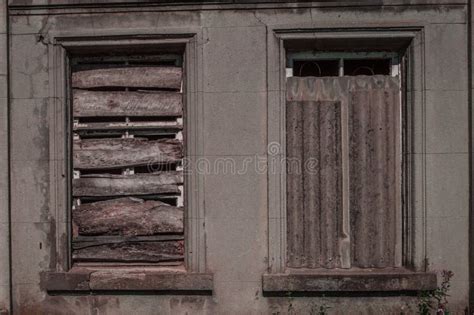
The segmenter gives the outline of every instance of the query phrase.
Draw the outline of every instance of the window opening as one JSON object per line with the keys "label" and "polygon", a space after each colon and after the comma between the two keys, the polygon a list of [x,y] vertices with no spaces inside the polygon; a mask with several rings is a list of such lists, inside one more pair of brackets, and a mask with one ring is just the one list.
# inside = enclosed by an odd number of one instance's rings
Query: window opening
{"label": "window opening", "polygon": [[[118,265],[184,265],[184,185],[182,161],[183,153],[183,59],[181,54],[160,54],[156,55],[80,56],[71,58],[72,85],[72,153],[73,167],[72,192],[72,260],[75,265],[113,264]],[[128,84],[140,76],[141,71],[162,75],[163,79],[152,84]],[[127,76],[128,69],[136,75]],[[168,77],[174,80],[173,84],[166,81]],[[78,84],[81,75],[85,83]],[[103,79],[110,74],[114,79]],[[88,76],[87,71],[96,71]]]}
{"label": "window opening", "polygon": [[388,75],[395,76],[399,75],[400,64],[398,53],[388,52],[352,53],[348,52],[289,52],[287,55],[287,67],[286,71],[287,77],[295,76],[302,77],[312,76],[317,77],[349,76],[368,75]]}

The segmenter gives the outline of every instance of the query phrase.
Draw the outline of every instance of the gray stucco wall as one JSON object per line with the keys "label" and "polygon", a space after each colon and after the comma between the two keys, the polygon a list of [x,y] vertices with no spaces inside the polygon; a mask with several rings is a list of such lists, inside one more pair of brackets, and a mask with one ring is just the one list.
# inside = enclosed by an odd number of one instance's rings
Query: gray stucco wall
{"label": "gray stucco wall", "polygon": [[[207,255],[207,270],[214,273],[214,291],[213,296],[131,295],[72,296],[68,295],[50,296],[41,289],[40,273],[52,268],[56,241],[64,237],[55,232],[57,214],[50,208],[53,189],[50,182],[50,140],[55,131],[49,127],[55,112],[49,96],[50,83],[49,78],[48,35],[61,32],[88,35],[158,33],[172,29],[176,32],[192,29],[196,31],[202,57],[199,95],[203,105],[203,154],[211,163],[222,158],[232,158],[238,167],[244,165],[246,159],[267,158],[267,109],[269,97],[267,70],[267,36],[272,36],[271,28],[305,24],[315,27],[382,27],[415,25],[423,28],[424,85],[414,92],[425,99],[425,106],[417,119],[424,122],[422,151],[413,153],[412,158],[426,161],[416,178],[425,182],[424,203],[426,215],[425,245],[428,270],[438,271],[448,269],[454,272],[450,302],[451,308],[461,314],[467,306],[469,291],[468,245],[469,229],[469,170],[467,10],[467,4],[448,5],[449,1],[438,1],[439,5],[409,5],[410,1],[390,1],[403,5],[363,7],[321,7],[317,4],[288,4],[231,8],[223,6],[168,7],[131,9],[87,9],[59,8],[49,12],[41,7],[31,11],[12,10],[10,19],[11,87],[11,208],[13,303],[16,313],[165,314],[173,313],[246,314],[288,313],[291,308],[300,314],[322,305],[331,306],[330,313],[345,314],[349,308],[354,313],[371,314],[413,312],[416,305],[416,297],[301,297],[287,298],[262,296],[261,277],[268,269],[268,175],[253,169],[242,175],[216,173],[205,175],[202,189],[204,194]],[[0,183],[0,225],[7,220],[4,209],[7,202],[2,179]],[[5,133],[5,94],[2,102],[0,87],[1,135]],[[0,298],[8,295],[8,278],[1,276],[0,281]],[[7,246],[5,229],[1,229],[0,250]],[[0,153],[5,155],[5,136],[0,136]],[[0,274],[8,260],[0,258]],[[0,167],[3,172],[6,159],[2,157]],[[0,39],[6,32],[0,27]],[[0,62],[0,85],[3,77]],[[11,1],[12,6],[23,1]]]}
{"label": "gray stucco wall", "polygon": [[2,253],[0,256],[0,312],[3,310],[9,310],[10,306],[9,263],[9,239],[8,188],[8,101],[7,72],[8,68],[7,63],[7,9],[7,0],[2,0],[0,3],[0,91],[0,181],[0,252]]}
{"label": "gray stucco wall", "polygon": [[470,9],[470,29],[470,48],[469,52],[470,68],[470,97],[469,101],[471,106],[470,107],[471,118],[470,131],[470,151],[471,171],[470,194],[471,198],[470,209],[470,241],[469,239],[470,247],[470,300],[471,308],[474,301],[474,268],[472,268],[472,264],[474,261],[474,249],[473,247],[474,243],[472,240],[474,236],[472,232],[473,227],[474,217],[472,214],[473,198],[473,178],[474,180],[473,171],[473,152],[472,141],[474,134],[474,113],[472,109],[472,98],[474,94],[474,84],[473,80],[474,76],[474,68],[472,67],[474,60],[474,43],[473,24],[472,24],[474,17],[474,7],[471,2]]}

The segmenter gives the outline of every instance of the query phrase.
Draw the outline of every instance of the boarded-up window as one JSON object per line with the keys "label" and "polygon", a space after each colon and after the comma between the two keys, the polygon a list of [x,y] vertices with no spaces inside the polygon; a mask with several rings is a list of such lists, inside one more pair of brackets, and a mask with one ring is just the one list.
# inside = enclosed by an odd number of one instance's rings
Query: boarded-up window
{"label": "boarded-up window", "polygon": [[183,182],[182,160],[183,156],[183,100],[182,93],[183,71],[177,56],[125,56],[119,57],[73,59],[71,84],[73,125],[72,154],[74,173],[72,184],[73,203],[72,208],[73,233],[72,244],[72,263],[88,264],[93,263],[178,265],[184,263]]}
{"label": "boarded-up window", "polygon": [[400,90],[398,77],[374,76],[306,78],[288,77],[287,86],[286,125],[287,139],[287,205],[288,257],[287,266],[291,268],[374,268],[397,267],[401,265],[401,241],[400,176],[401,172],[400,139]]}

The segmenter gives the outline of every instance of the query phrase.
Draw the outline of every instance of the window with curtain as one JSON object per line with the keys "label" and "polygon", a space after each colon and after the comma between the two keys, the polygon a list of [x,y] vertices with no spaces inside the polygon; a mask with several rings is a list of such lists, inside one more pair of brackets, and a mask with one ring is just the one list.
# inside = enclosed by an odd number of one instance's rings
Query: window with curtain
{"label": "window with curtain", "polygon": [[373,268],[402,267],[401,172],[401,122],[400,80],[397,76],[381,75],[287,77],[286,127],[287,189],[287,268]]}

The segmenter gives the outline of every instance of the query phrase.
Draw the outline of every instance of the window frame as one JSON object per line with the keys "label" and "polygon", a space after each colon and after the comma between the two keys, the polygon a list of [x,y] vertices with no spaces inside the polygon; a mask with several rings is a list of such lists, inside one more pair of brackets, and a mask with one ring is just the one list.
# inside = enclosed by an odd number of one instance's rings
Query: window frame
{"label": "window frame", "polygon": [[[286,165],[281,162],[286,156],[285,108],[286,104],[287,49],[295,50],[332,51],[332,46],[357,47],[359,51],[380,51],[381,47],[369,46],[382,42],[389,43],[389,51],[405,53],[406,59],[401,65],[406,73],[406,82],[402,82],[402,152],[403,156],[402,179],[402,221],[402,262],[404,267],[397,274],[385,275],[387,279],[391,279],[404,272],[426,275],[429,279],[425,284],[419,282],[419,289],[432,288],[436,283],[436,275],[427,271],[426,256],[426,205],[424,192],[426,184],[425,170],[426,160],[412,152],[424,152],[425,127],[424,110],[425,106],[424,87],[424,69],[423,46],[424,30],[422,26],[398,28],[377,27],[367,28],[337,28],[323,27],[319,28],[299,26],[280,28],[276,26],[270,30],[267,38],[268,52],[268,115],[267,120],[268,144],[268,220],[269,256],[268,271],[263,277],[263,291],[304,291],[337,291],[342,290],[343,283],[336,279],[331,290],[317,285],[317,281],[312,282],[294,278],[286,266],[286,240],[287,236],[286,219]],[[323,271],[322,279],[329,279],[336,271]],[[413,289],[401,285],[389,290],[393,291]],[[321,273],[321,270],[308,270],[307,275]],[[361,272],[362,276],[375,277],[375,273]],[[364,43],[364,47],[358,46],[359,42]],[[377,292],[380,287],[373,287]],[[306,44],[305,50],[300,48]]]}
{"label": "window frame", "polygon": [[344,60],[347,59],[359,60],[382,59],[391,59],[390,70],[390,75],[393,76],[401,75],[401,66],[400,68],[401,60],[399,52],[378,52],[374,51],[370,52],[340,52],[336,51],[332,52],[300,51],[298,52],[290,52],[286,54],[286,77],[294,76],[293,65],[295,60],[299,61],[330,60],[337,60],[339,63],[339,71],[338,76],[341,77],[346,75],[344,69]]}
{"label": "window frame", "polygon": [[[286,79],[294,76],[294,61],[307,61],[332,60],[338,61],[339,69],[337,76],[329,76],[336,78],[346,76],[344,69],[344,59],[356,60],[389,59],[390,63],[389,75],[392,77],[397,77],[400,83],[400,97],[404,87],[402,85],[405,80],[405,73],[402,74],[401,67],[401,61],[403,58],[399,52],[365,51],[367,52],[333,52],[301,51],[295,52],[291,51],[286,54],[286,70],[285,68]],[[403,101],[401,97],[400,98],[397,122],[397,133],[396,137],[397,141],[395,162],[397,166],[396,176],[397,190],[396,211],[396,233],[395,254],[397,263],[397,267],[402,265],[402,228],[402,211],[401,207],[402,191],[402,162],[400,157],[403,145],[402,140],[402,121]],[[349,159],[348,154],[349,150],[347,141],[342,140],[341,144],[343,155],[341,168],[343,185],[342,200],[343,198],[342,213],[344,217],[342,220],[344,226],[343,229],[347,234],[351,234],[350,228],[349,185],[349,166],[346,161]],[[344,139],[349,139],[349,129],[348,104],[344,104],[341,110],[341,131]],[[342,268],[347,270],[351,269],[349,261],[345,259]],[[348,243],[348,250],[351,246],[351,236],[346,239]],[[287,271],[294,271],[297,270],[286,266]],[[287,196],[288,191],[284,190]]]}
{"label": "window frame", "polygon": [[[50,91],[49,98],[51,103],[50,122],[50,171],[51,193],[50,204],[52,213],[55,213],[54,223],[57,242],[53,247],[54,253],[52,257],[51,271],[44,274],[46,291],[95,291],[93,279],[97,279],[97,283],[105,278],[120,281],[98,288],[102,290],[120,291],[127,290],[180,290],[212,292],[212,274],[207,272],[204,221],[203,175],[193,172],[191,168],[202,153],[203,133],[203,115],[202,98],[200,97],[202,72],[199,67],[202,62],[202,54],[199,50],[197,43],[201,35],[197,30],[184,30],[178,31],[170,29],[162,33],[142,34],[108,34],[104,36],[92,34],[51,33],[45,42],[48,46]],[[112,49],[134,50],[146,48],[155,49],[164,46],[183,47],[185,72],[182,83],[186,86],[183,96],[187,118],[183,127],[187,133],[185,144],[187,161],[184,166],[186,189],[184,199],[188,201],[185,207],[185,271],[175,275],[174,284],[165,281],[169,274],[160,267],[147,267],[146,278],[141,280],[139,285],[127,282],[127,272],[136,273],[136,268],[125,269],[121,267],[121,274],[113,273],[115,267],[88,268],[88,272],[73,267],[71,256],[71,214],[72,196],[71,189],[72,169],[70,141],[72,129],[69,123],[71,104],[68,82],[70,67],[69,55],[75,52],[86,51],[91,52]],[[82,279],[82,285],[78,286],[77,279]]]}

